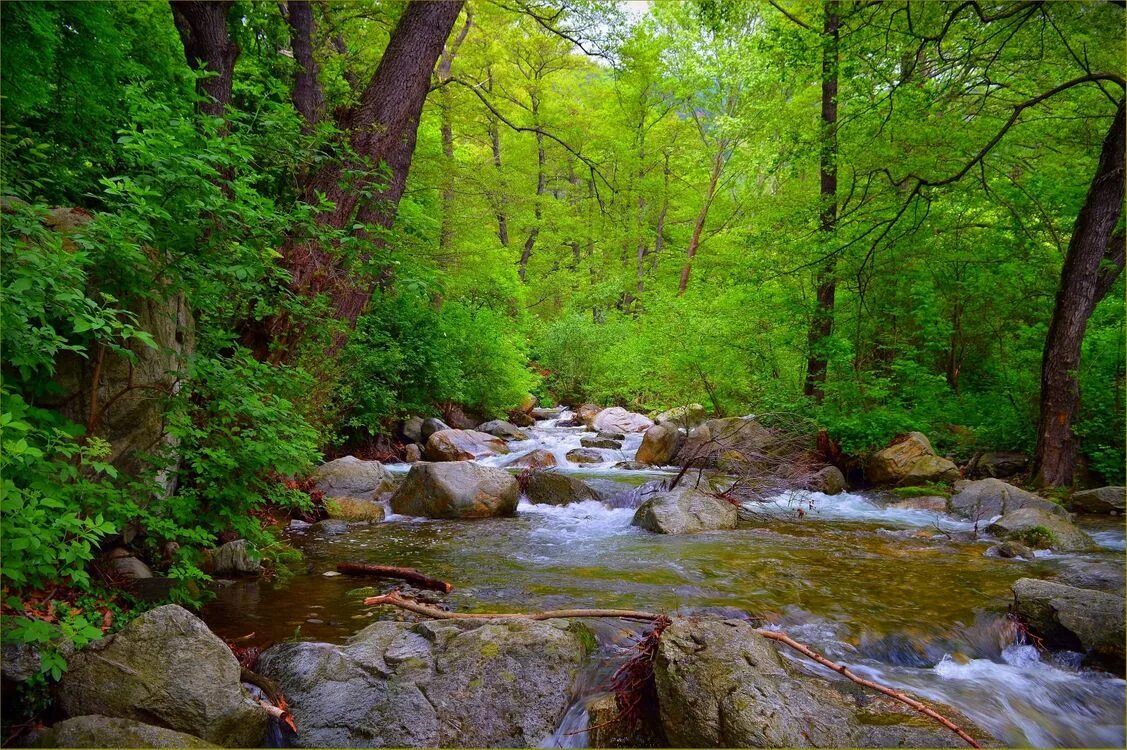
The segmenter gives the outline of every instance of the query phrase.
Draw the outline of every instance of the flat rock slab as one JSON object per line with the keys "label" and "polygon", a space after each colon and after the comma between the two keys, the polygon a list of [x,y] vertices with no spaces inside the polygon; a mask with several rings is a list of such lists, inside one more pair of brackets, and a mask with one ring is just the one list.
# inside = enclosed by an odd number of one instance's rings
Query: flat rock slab
{"label": "flat rock slab", "polygon": [[1013,612],[1050,646],[1086,653],[1086,661],[1104,666],[1119,674],[1124,675],[1125,625],[1125,599],[1121,596],[1042,580],[1023,578],[1013,584]]}
{"label": "flat rock slab", "polygon": [[1024,507],[1006,513],[987,527],[986,531],[1008,541],[1015,541],[1036,548],[1047,548],[1057,552],[1079,552],[1093,549],[1097,546],[1090,536],[1062,516],[1033,507]]}
{"label": "flat rock slab", "polygon": [[209,748],[220,747],[192,735],[127,719],[119,719],[96,715],[87,715],[69,719],[57,723],[40,734],[33,744],[34,747],[54,748]]}
{"label": "flat rock slab", "polygon": [[1120,486],[1108,486],[1100,488],[1082,491],[1073,494],[1069,500],[1068,506],[1070,510],[1077,513],[1100,514],[1122,514],[1125,510],[1125,493],[1127,489]]}

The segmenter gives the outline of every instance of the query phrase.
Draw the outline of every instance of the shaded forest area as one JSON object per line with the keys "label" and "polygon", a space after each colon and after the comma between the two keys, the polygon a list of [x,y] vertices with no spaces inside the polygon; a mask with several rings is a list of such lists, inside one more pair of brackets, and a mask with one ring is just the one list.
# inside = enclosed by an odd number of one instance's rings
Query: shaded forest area
{"label": "shaded forest area", "polygon": [[[592,402],[651,412],[700,401],[714,417],[783,411],[812,418],[842,455],[862,455],[913,429],[926,433],[941,452],[966,459],[983,450],[1020,450],[1032,457],[1030,484],[1058,489],[1124,482],[1124,5],[1114,2],[915,2],[706,0],[641,4],[515,0],[260,3],[202,0],[190,3],[2,3],[3,69],[2,495],[4,615],[27,615],[5,637],[46,646],[64,637],[79,646],[117,627],[138,603],[92,560],[113,541],[143,546],[177,584],[157,598],[197,603],[206,574],[201,549],[244,537],[280,568],[291,553],[267,521],[272,513],[309,511],[307,475],[319,458],[349,451],[391,459],[399,422],[408,415],[499,418],[536,397],[541,404]],[[58,677],[66,661],[46,650],[41,675]]]}

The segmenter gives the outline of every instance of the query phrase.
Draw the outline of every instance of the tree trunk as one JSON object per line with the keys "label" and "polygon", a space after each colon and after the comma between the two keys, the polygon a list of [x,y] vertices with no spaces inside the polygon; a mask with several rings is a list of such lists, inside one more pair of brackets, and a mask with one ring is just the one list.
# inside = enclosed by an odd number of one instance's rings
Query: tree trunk
{"label": "tree trunk", "polygon": [[440,256],[445,260],[453,238],[453,223],[455,195],[454,178],[454,144],[452,114],[453,108],[452,91],[449,85],[453,62],[472,25],[472,14],[467,7],[465,23],[455,40],[443,50],[436,72],[436,77],[440,87],[441,115],[440,131],[442,146],[442,150],[446,165],[443,171],[442,200],[442,213],[439,240]]}
{"label": "tree trunk", "polygon": [[240,51],[239,46],[230,37],[227,26],[228,13],[233,6],[232,0],[173,0],[170,4],[175,24],[183,45],[187,62],[192,69],[197,71],[204,70],[213,74],[198,80],[196,86],[197,92],[205,99],[198,104],[200,112],[222,118],[231,98],[234,65]]}
{"label": "tree trunk", "polygon": [[[822,67],[820,193],[823,206],[821,216],[821,231],[824,239],[823,250],[830,247],[837,223],[837,107],[839,39],[839,0],[826,0],[822,41],[823,48]],[[825,345],[832,332],[836,289],[836,260],[832,256],[823,263],[817,278],[816,304],[808,335],[808,359],[804,393],[821,403],[824,397],[824,386],[828,366]]]}
{"label": "tree trunk", "polygon": [[[498,225],[498,237],[503,247],[508,247],[510,242],[507,213],[506,198],[503,185],[493,203]],[[489,133],[492,150],[493,165],[500,180],[503,176],[502,167],[502,157],[499,124],[497,118],[491,112],[487,116]],[[490,66],[487,70],[487,91],[492,93],[493,86],[492,70]]]}
{"label": "tree trunk", "polygon": [[539,118],[539,101],[534,98],[532,104],[532,111],[536,133],[538,166],[537,179],[536,201],[534,211],[534,223],[524,244],[519,262],[518,274],[521,282],[526,282],[527,266],[540,230],[542,215],[541,201],[546,192],[546,154],[543,134],[540,129]]}
{"label": "tree trunk", "polygon": [[304,129],[308,132],[321,118],[324,108],[324,102],[319,77],[319,68],[314,56],[313,47],[314,20],[311,6],[307,0],[289,0],[286,5],[286,19],[291,31],[291,45],[294,57],[298,67],[295,77],[291,98],[295,108],[302,116],[306,124]]}
{"label": "tree trunk", "polygon": [[1037,484],[1045,486],[1067,486],[1072,484],[1077,444],[1071,428],[1081,401],[1077,377],[1085,329],[1095,306],[1108,291],[1124,268],[1124,234],[1115,231],[1122,212],[1124,197],[1125,126],[1124,105],[1122,100],[1102,147],[1098,166],[1075,224],[1063,266],[1054,309],[1044,348],[1042,364],[1040,410],[1034,468]]}
{"label": "tree trunk", "polygon": [[724,153],[728,144],[721,140],[711,169],[710,179],[704,202],[698,214],[687,251],[686,260],[681,273],[678,289],[678,295],[682,295],[686,291],[693,261],[698,251],[702,234],[724,164]]}

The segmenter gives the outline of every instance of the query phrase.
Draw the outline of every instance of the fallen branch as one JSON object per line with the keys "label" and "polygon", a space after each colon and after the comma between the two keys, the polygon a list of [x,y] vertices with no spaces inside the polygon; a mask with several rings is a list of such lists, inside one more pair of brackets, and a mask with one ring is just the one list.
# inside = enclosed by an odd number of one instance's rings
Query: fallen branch
{"label": "fallen branch", "polygon": [[266,710],[268,714],[285,723],[296,734],[297,728],[285,697],[275,682],[243,666],[240,672],[240,682],[248,683],[257,687],[262,691],[267,700],[258,700],[259,704]]}
{"label": "fallen branch", "polygon": [[337,572],[352,575],[366,575],[404,580],[418,587],[433,590],[449,593],[454,589],[453,585],[447,582],[424,575],[412,568],[408,568],[360,563],[341,563],[337,565]]}
{"label": "fallen branch", "polygon": [[938,722],[955,733],[972,747],[981,748],[980,744],[966,732],[948,719],[921,702],[905,694],[858,676],[851,671],[844,665],[836,663],[817,653],[781,632],[759,629],[758,633],[767,638],[784,644],[809,658],[860,685],[875,690],[903,703]]}
{"label": "fallen branch", "polygon": [[[406,599],[395,592],[364,599],[364,605],[390,605],[435,619],[460,620],[520,619],[541,620],[560,618],[609,617],[656,622],[666,619],[664,615],[632,610],[592,609],[553,610],[534,613],[464,613],[450,612]],[[981,748],[980,744],[966,732],[951,721],[923,703],[905,694],[858,676],[845,666],[830,660],[781,632],[756,628],[757,633],[770,640],[780,642],[859,685],[875,690],[896,700],[933,719],[955,733],[972,747]]]}

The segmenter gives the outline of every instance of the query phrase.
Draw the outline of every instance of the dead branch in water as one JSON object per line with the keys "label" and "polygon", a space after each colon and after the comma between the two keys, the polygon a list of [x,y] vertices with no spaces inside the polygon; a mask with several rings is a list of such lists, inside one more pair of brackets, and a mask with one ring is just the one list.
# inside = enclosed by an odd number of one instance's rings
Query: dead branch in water
{"label": "dead branch in water", "polygon": [[268,714],[285,723],[296,734],[297,728],[287,702],[282,692],[275,682],[243,666],[240,673],[240,682],[248,683],[261,689],[267,700],[258,700],[259,704],[266,710]]}
{"label": "dead branch in water", "polygon": [[366,575],[404,580],[418,587],[433,590],[449,593],[454,589],[453,585],[447,582],[424,575],[412,568],[408,568],[361,563],[346,563],[337,564],[337,571],[344,574],[355,575]]}
{"label": "dead branch in water", "polygon": [[[560,618],[603,617],[615,617],[625,619],[659,622],[668,619],[663,615],[634,610],[588,609],[555,610],[533,613],[458,613],[446,611],[406,599],[394,592],[384,595],[366,598],[364,605],[390,605],[435,619],[468,620],[512,619],[542,620]],[[960,727],[923,703],[903,693],[860,677],[843,665],[832,661],[783,633],[764,629],[756,629],[757,633],[770,640],[780,642],[859,685],[875,690],[894,699],[931,718],[955,733],[972,747],[981,748],[980,744]]]}

